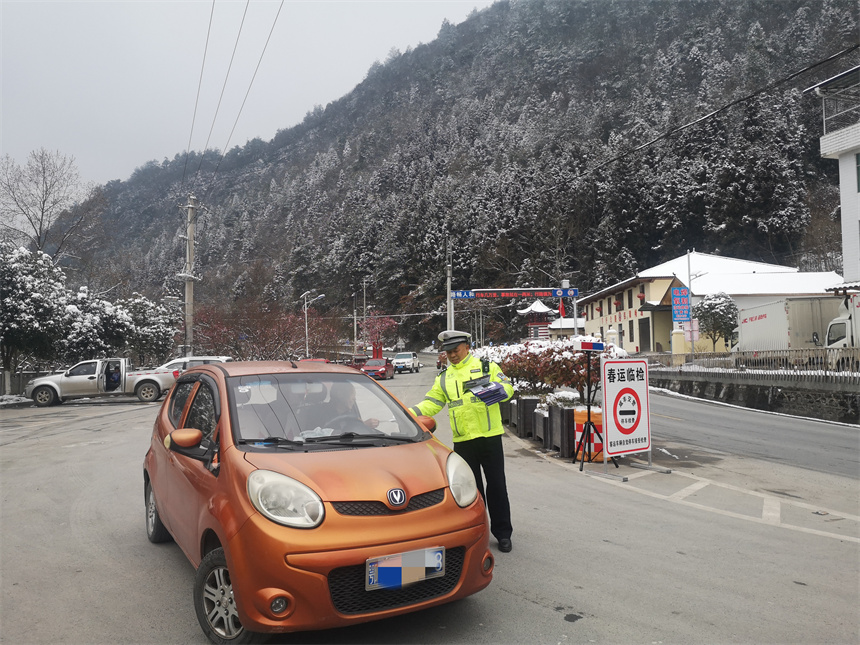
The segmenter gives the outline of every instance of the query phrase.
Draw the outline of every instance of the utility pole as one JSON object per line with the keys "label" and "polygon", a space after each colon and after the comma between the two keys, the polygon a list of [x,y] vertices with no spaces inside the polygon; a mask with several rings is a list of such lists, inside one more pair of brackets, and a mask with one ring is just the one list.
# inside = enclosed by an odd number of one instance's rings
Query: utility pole
{"label": "utility pole", "polygon": [[454,313],[453,300],[451,296],[452,286],[452,254],[450,240],[446,240],[447,272],[447,329],[454,329]]}
{"label": "utility pole", "polygon": [[367,346],[367,320],[366,293],[366,289],[368,278],[366,277],[362,280],[363,290],[363,320],[362,339],[363,345],[362,352],[365,353]]}
{"label": "utility pole", "polygon": [[193,328],[194,314],[193,291],[194,244],[196,215],[198,200],[193,195],[189,195],[187,210],[186,233],[186,260],[184,272],[185,284],[185,356],[193,355]]}
{"label": "utility pole", "polygon": [[354,329],[353,350],[353,354],[357,354],[357,317],[356,296],[356,292],[353,292],[353,307]]}

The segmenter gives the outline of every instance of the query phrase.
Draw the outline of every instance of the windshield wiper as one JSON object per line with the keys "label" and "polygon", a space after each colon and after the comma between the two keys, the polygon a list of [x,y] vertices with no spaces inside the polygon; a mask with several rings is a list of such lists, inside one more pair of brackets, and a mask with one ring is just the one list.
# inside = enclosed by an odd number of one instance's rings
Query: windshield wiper
{"label": "windshield wiper", "polygon": [[352,445],[355,439],[377,441],[382,441],[387,440],[399,442],[411,442],[415,439],[411,437],[391,436],[384,434],[368,434],[349,432],[336,435],[332,435],[308,438],[304,441],[308,443],[327,443],[325,442],[343,443],[346,445]]}
{"label": "windshield wiper", "polygon": [[305,442],[301,441],[291,440],[284,437],[269,436],[269,437],[258,439],[240,439],[239,444],[253,444],[276,445],[303,446]]}

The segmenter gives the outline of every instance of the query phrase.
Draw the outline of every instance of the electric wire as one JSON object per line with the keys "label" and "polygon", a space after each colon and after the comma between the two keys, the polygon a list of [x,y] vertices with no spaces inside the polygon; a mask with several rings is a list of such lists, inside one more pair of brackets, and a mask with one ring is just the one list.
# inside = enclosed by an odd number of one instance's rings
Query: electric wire
{"label": "electric wire", "polygon": [[694,126],[719,114],[739,104],[747,101],[815,68],[837,59],[860,48],[860,43],[843,50],[827,58],[807,66],[802,69],[769,84],[747,95],[730,102],[719,108],[690,122],[667,131],[647,142],[623,154],[612,158],[588,170],[585,174],[593,172],[604,166],[624,158],[673,135]]}
{"label": "electric wire", "polygon": [[[768,84],[742,97],[732,101],[694,120],[666,131],[644,143],[584,170],[568,181],[574,181],[590,175],[603,167],[626,158],[665,139],[701,123],[735,106],[773,89],[795,78],[816,68],[836,60],[860,48],[860,44],[855,44],[836,53]],[[568,185],[567,181],[565,184],[556,184],[549,186],[522,200],[524,204],[532,202],[553,191],[560,190]]]}
{"label": "electric wire", "polygon": [[199,173],[201,169],[204,160],[205,152],[209,145],[224,95],[238,46],[248,9],[251,1],[247,0],[239,28],[228,68],[224,80],[221,91],[207,139],[203,148],[203,152],[196,172]]}
{"label": "electric wire", "polygon": [[221,164],[226,156],[228,148],[243,110],[246,103],[271,38],[278,21],[278,19],[284,4],[284,0],[281,0],[270,30],[256,66],[254,72],[231,130],[223,149],[224,150],[213,172],[212,180],[204,193],[203,202],[214,187],[215,179]]}
{"label": "electric wire", "polygon": [[207,30],[207,35],[204,48],[204,52],[198,84],[197,93],[192,120],[191,130],[189,134],[189,138],[186,150],[185,161],[182,178],[180,185],[180,191],[182,185],[184,185],[191,145],[199,102],[203,76],[208,49],[209,40],[214,16],[215,0],[212,0],[212,6],[210,12],[209,24]]}

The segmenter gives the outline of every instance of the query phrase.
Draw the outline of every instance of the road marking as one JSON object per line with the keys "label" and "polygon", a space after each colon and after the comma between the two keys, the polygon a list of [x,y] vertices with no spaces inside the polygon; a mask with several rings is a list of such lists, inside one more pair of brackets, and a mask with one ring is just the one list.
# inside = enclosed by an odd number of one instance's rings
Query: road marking
{"label": "road marking", "polygon": [[[675,471],[670,475],[695,480],[692,484],[671,495],[667,495],[630,485],[630,483],[602,477],[593,477],[593,480],[652,498],[669,502],[732,518],[813,535],[835,539],[842,541],[860,544],[860,537],[849,535],[829,532],[781,522],[781,510],[783,505],[804,509],[814,512],[824,512],[833,517],[860,523],[860,516],[824,508],[820,506],[792,500],[783,500],[774,496],[711,480],[691,474]],[[709,506],[685,499],[691,494],[708,486],[714,486],[763,499],[762,517],[757,517]],[[579,464],[575,461],[562,460],[551,454],[535,450],[535,446],[527,440],[508,432],[505,437],[513,440],[537,456],[551,463],[574,472],[579,470]],[[629,474],[628,479],[638,478],[645,475],[661,476],[653,471]]]}
{"label": "road marking", "polygon": [[762,516],[762,520],[777,525],[779,525],[781,521],[781,503],[779,499],[772,497],[765,497],[763,501]]}
{"label": "road marking", "polygon": [[658,417],[678,421],[684,421],[685,419],[669,416],[651,412],[650,416],[654,417]]}
{"label": "road marking", "polygon": [[673,501],[683,500],[683,499],[711,484],[707,481],[698,481],[678,491],[667,497],[668,500]]}

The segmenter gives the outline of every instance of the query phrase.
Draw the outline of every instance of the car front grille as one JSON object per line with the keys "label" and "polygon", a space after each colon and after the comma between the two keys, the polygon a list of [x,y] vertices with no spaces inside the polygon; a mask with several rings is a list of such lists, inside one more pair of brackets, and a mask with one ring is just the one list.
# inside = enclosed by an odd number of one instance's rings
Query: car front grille
{"label": "car front grille", "polygon": [[332,506],[339,514],[357,516],[372,516],[398,514],[427,508],[443,502],[444,496],[444,488],[412,497],[404,509],[393,510],[381,501],[364,501],[332,502]]}
{"label": "car front grille", "polygon": [[362,564],[339,568],[331,571],[328,577],[329,588],[333,603],[337,611],[343,614],[356,614],[380,611],[411,605],[447,594],[454,589],[461,577],[465,553],[465,547],[456,547],[446,550],[444,576],[421,581],[399,589],[379,589],[371,591],[365,591],[366,564]]}

